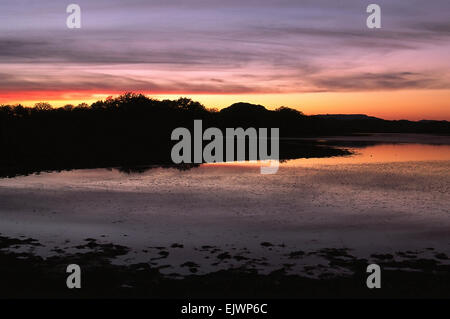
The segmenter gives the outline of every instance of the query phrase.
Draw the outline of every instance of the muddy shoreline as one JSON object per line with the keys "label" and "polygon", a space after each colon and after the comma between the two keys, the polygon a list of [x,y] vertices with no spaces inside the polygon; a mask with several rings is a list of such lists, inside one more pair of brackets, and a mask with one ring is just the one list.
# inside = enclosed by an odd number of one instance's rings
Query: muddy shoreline
{"label": "muddy shoreline", "polygon": [[[160,267],[153,267],[151,262],[126,265],[119,265],[112,263],[115,258],[130,252],[130,248],[89,238],[85,240],[85,244],[75,247],[81,252],[69,253],[62,251],[56,256],[45,258],[39,257],[32,252],[32,248],[42,245],[39,241],[29,238],[13,238],[0,236],[0,269],[2,285],[0,295],[1,299],[30,298],[226,298],[344,298],[450,298],[450,266],[447,262],[449,258],[445,253],[435,251],[431,247],[424,249],[432,252],[433,258],[423,258],[420,251],[410,251],[398,252],[394,255],[381,253],[372,255],[370,260],[353,256],[350,249],[325,248],[315,251],[299,251],[291,252],[291,264],[299,263],[304,256],[314,254],[324,257],[329,263],[315,266],[325,268],[325,272],[318,278],[310,278],[307,274],[289,275],[286,271],[291,265],[287,264],[282,268],[267,274],[259,274],[256,270],[246,267],[232,268],[203,275],[195,275],[195,263],[186,261],[185,266],[192,268],[192,274],[180,277],[175,274],[164,275],[160,271]],[[371,263],[377,263],[382,267],[383,289],[371,290],[366,287],[366,266]],[[66,266],[74,263],[82,266],[82,288],[71,290],[66,287]],[[236,258],[235,254],[231,251],[212,254],[215,259]],[[335,269],[347,270],[349,274],[336,274]],[[30,248],[28,252],[13,252],[19,248]],[[178,248],[182,249],[181,243]]]}

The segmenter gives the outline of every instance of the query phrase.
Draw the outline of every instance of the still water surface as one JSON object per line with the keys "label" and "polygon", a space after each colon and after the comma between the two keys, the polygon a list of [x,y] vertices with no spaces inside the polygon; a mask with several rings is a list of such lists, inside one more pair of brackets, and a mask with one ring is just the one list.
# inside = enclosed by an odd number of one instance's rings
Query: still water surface
{"label": "still water surface", "polygon": [[[102,169],[47,173],[0,180],[0,233],[10,236],[23,236],[37,238],[47,245],[36,250],[42,254],[52,254],[55,246],[69,251],[78,243],[89,238],[125,245],[135,250],[121,262],[147,261],[155,252],[151,247],[166,247],[169,254],[168,258],[154,262],[171,265],[167,271],[184,271],[175,267],[186,261],[195,261],[205,271],[232,266],[234,261],[229,261],[213,267],[200,248],[205,245],[218,247],[223,251],[247,251],[258,258],[267,258],[267,270],[274,269],[286,260],[286,255],[289,251],[348,247],[361,256],[410,249],[417,250],[433,247],[450,254],[450,144],[447,137],[384,135],[358,138],[370,142],[368,146],[356,147],[348,144],[349,140],[341,139],[346,148],[355,152],[353,156],[313,159],[298,159],[282,163],[277,175],[259,175],[259,163],[208,164],[186,171],[158,168],[141,173],[128,174],[115,170]],[[269,242],[278,248],[269,249],[260,245],[264,242]],[[183,244],[183,249],[170,249],[173,243]]]}

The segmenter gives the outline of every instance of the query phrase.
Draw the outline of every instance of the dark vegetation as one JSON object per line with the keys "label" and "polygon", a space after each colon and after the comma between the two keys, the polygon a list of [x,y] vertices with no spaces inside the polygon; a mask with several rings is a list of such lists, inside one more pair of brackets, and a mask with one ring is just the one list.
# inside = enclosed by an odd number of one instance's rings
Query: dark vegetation
{"label": "dark vegetation", "polygon": [[445,121],[390,121],[362,116],[352,117],[306,116],[298,111],[285,107],[272,111],[262,106],[243,103],[238,103],[220,111],[206,108],[199,103],[186,98],[159,101],[140,94],[127,93],[118,97],[96,102],[91,105],[81,104],[77,106],[67,105],[61,108],[53,108],[47,103],[37,103],[34,108],[21,106],[0,106],[0,176],[10,176],[44,170],[104,167],[123,167],[127,170],[134,167],[159,164],[171,164],[170,152],[174,143],[170,140],[171,132],[178,127],[192,128],[194,119],[203,119],[203,129],[210,127],[217,127],[223,130],[228,127],[280,128],[280,155],[281,159],[343,155],[350,154],[344,150],[317,145],[313,142],[289,140],[285,138],[325,135],[337,135],[370,132],[397,132],[450,134],[450,123]]}

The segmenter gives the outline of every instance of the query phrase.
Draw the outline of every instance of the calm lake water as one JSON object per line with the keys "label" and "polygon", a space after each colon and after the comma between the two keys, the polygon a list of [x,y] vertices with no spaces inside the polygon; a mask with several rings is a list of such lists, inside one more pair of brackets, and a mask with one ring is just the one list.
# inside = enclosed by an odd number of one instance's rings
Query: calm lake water
{"label": "calm lake water", "polygon": [[[56,173],[46,173],[0,180],[0,233],[13,237],[24,236],[39,239],[46,246],[35,248],[36,253],[44,255],[56,254],[55,247],[69,252],[79,243],[88,237],[133,247],[133,252],[117,261],[125,263],[151,260],[156,265],[167,266],[167,272],[183,273],[189,270],[179,266],[184,262],[193,261],[199,265],[200,273],[240,265],[246,261],[226,260],[216,263],[211,261],[211,252],[205,246],[216,247],[217,252],[235,252],[264,262],[253,265],[261,271],[270,271],[289,261],[286,254],[293,251],[310,251],[323,248],[349,248],[356,254],[364,256],[401,250],[422,250],[432,247],[440,251],[450,253],[450,137],[391,134],[326,139],[322,142],[369,142],[374,144],[362,147],[345,147],[355,153],[351,156],[315,159],[299,159],[282,163],[276,175],[259,175],[259,163],[208,164],[186,171],[158,168],[141,173],[126,174],[114,169],[79,170]],[[154,258],[162,248],[170,254],[161,259]],[[296,265],[301,268],[310,262],[317,263],[317,256]],[[184,248],[177,248],[172,244],[181,244]]]}
{"label": "calm lake water", "polygon": [[[290,160],[281,164],[281,167],[295,167],[323,165],[361,164],[383,163],[433,161],[437,161],[450,160],[450,145],[444,145],[410,144],[401,143],[403,144],[381,144],[372,146],[360,147],[345,147],[354,153],[350,156],[340,156],[324,158],[314,158]],[[211,166],[260,166],[265,164],[257,163],[251,163],[240,162],[236,163],[205,164]]]}

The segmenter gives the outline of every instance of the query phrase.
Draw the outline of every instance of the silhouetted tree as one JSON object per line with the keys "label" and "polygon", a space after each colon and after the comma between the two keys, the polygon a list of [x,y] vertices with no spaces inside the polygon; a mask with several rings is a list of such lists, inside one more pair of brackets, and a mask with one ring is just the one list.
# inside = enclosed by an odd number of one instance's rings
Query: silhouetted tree
{"label": "silhouetted tree", "polygon": [[178,107],[184,110],[200,112],[205,112],[207,111],[205,107],[200,103],[192,100],[188,98],[182,97],[175,101],[177,102]]}
{"label": "silhouetted tree", "polygon": [[86,103],[82,103],[78,104],[75,108],[80,109],[88,109],[89,107],[90,106]]}
{"label": "silhouetted tree", "polygon": [[[219,112],[215,109],[207,109],[200,103],[187,98],[160,101],[141,94],[129,92],[117,97],[110,97],[103,101],[97,101],[90,106],[84,102],[75,107],[68,105],[53,110],[50,104],[42,102],[36,104],[34,108],[5,105],[0,106],[0,148],[2,152],[0,158],[0,177],[17,172],[69,168],[110,167],[130,167],[153,164],[171,164],[171,149],[174,143],[170,138],[172,130],[178,127],[192,128],[194,119],[203,119],[203,129],[214,126],[222,129],[230,127],[280,128],[280,138],[325,135],[337,135],[370,132],[394,132],[450,134],[450,123],[445,121],[387,121],[370,117],[342,118],[307,116],[298,110],[282,107],[272,111],[263,106],[246,103],[237,103]],[[280,155],[284,158],[294,158],[300,156],[318,156],[342,154],[335,150],[321,148],[311,144],[301,144],[291,141],[283,145],[280,141]]]}
{"label": "silhouetted tree", "polygon": [[38,111],[47,111],[52,109],[53,107],[52,108],[51,104],[44,102],[39,102],[34,105],[34,108]]}

